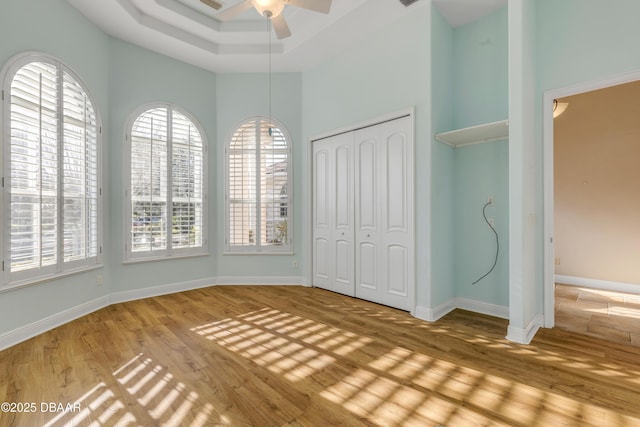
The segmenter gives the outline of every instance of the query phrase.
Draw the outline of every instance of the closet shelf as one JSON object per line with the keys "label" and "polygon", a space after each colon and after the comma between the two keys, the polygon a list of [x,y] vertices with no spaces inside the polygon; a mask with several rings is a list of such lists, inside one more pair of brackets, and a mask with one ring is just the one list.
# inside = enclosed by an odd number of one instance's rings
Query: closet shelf
{"label": "closet shelf", "polygon": [[435,135],[435,140],[454,147],[459,147],[486,142],[496,141],[508,138],[508,120],[504,120],[495,122],[439,133]]}

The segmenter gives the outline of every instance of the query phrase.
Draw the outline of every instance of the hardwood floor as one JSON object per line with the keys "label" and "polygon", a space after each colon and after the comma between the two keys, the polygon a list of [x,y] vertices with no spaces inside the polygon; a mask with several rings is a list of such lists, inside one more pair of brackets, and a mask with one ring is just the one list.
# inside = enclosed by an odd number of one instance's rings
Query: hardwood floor
{"label": "hardwood floor", "polygon": [[[221,286],[113,305],[0,352],[0,401],[37,404],[36,413],[0,413],[0,426],[274,426],[602,426],[640,426],[640,349],[552,328],[539,331],[531,346],[520,345],[504,340],[508,321],[458,310],[431,324],[411,317],[408,313],[312,288]],[[68,412],[42,411],[41,402],[51,402],[71,406]]]}
{"label": "hardwood floor", "polygon": [[614,292],[560,284],[556,284],[555,297],[555,307],[556,327],[573,332],[589,335],[611,341],[640,347],[640,295],[618,292]]}

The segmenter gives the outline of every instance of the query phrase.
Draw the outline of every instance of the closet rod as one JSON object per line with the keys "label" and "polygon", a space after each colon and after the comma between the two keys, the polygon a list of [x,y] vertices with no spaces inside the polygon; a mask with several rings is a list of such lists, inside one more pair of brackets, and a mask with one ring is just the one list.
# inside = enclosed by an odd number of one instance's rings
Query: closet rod
{"label": "closet rod", "polygon": [[319,141],[348,133],[353,132],[371,127],[390,122],[411,116],[411,113],[407,113],[407,114],[400,116],[381,121],[369,124],[359,127],[347,130],[315,139],[311,140],[312,143],[318,141]]}

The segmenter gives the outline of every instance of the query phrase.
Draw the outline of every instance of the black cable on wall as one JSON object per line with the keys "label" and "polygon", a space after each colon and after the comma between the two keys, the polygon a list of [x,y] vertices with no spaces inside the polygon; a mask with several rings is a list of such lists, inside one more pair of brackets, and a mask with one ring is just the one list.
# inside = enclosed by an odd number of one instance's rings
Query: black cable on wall
{"label": "black cable on wall", "polygon": [[497,232],[494,227],[487,218],[486,213],[486,208],[493,204],[492,199],[483,206],[482,213],[485,221],[495,235],[496,243],[496,249],[495,258],[493,264],[487,273],[486,273],[471,284],[475,285],[476,284],[489,275],[495,268],[497,264],[498,257],[500,248],[499,241],[499,237]]}

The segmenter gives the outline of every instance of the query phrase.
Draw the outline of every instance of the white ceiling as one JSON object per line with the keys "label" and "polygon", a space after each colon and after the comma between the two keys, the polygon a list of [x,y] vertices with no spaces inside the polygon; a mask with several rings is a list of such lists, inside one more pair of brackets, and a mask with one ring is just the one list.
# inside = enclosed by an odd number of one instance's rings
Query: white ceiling
{"label": "white ceiling", "polygon": [[[267,56],[271,45],[273,71],[302,71],[319,64],[364,39],[405,15],[429,4],[429,0],[419,0],[407,8],[398,0],[333,0],[329,15],[290,6],[286,6],[284,14],[292,33],[291,37],[279,41],[268,29],[268,22],[252,8],[228,23],[216,19],[216,11],[204,5],[198,0],[66,0],[109,35],[214,72],[258,72],[267,70]],[[505,5],[508,0],[432,0],[453,27],[463,25]],[[223,0],[223,10],[241,0]]]}

